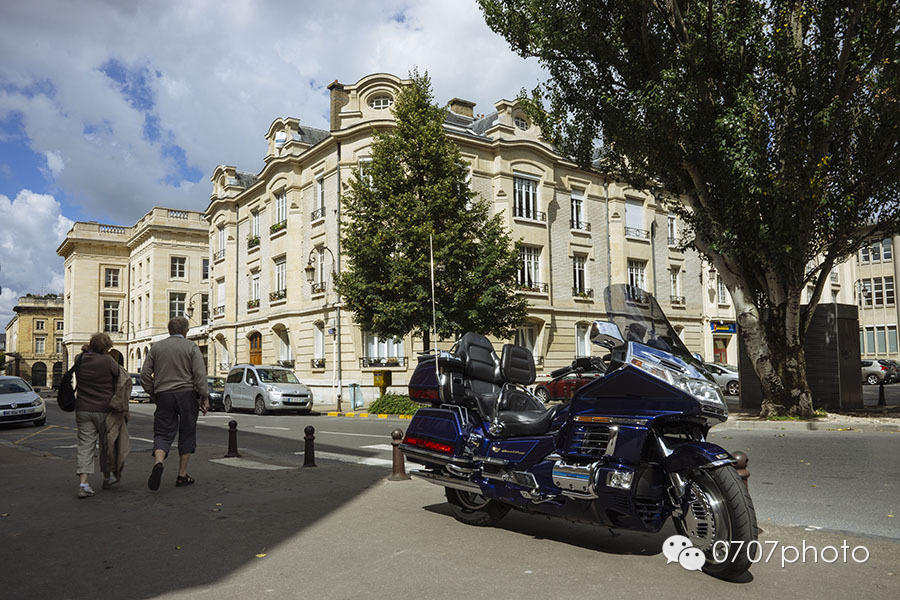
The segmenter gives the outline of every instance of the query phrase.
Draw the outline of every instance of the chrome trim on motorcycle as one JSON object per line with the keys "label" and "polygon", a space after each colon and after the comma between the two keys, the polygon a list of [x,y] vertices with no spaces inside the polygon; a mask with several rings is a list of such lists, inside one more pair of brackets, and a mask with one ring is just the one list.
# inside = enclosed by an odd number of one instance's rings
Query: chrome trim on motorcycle
{"label": "chrome trim on motorcycle", "polygon": [[442,464],[449,462],[452,457],[448,455],[421,449],[404,444],[400,446],[401,452],[414,462],[421,462],[432,463],[437,462]]}
{"label": "chrome trim on motorcycle", "polygon": [[474,483],[445,476],[428,471],[420,470],[409,470],[410,476],[425,480],[430,483],[463,491],[476,494],[482,494],[481,488]]}
{"label": "chrome trim on motorcycle", "polygon": [[596,492],[597,486],[597,475],[599,467],[599,461],[586,465],[578,465],[570,464],[558,460],[552,468],[552,481],[561,491],[563,495],[579,499],[594,499],[598,497]]}
{"label": "chrome trim on motorcycle", "polygon": [[700,466],[701,469],[709,469],[721,466],[723,465],[734,464],[736,463],[736,459],[730,458],[728,459],[723,459],[714,461]]}
{"label": "chrome trim on motorcycle", "polygon": [[619,426],[610,426],[609,429],[609,436],[607,444],[604,452],[604,456],[606,456],[614,454],[617,440],[619,432]]}

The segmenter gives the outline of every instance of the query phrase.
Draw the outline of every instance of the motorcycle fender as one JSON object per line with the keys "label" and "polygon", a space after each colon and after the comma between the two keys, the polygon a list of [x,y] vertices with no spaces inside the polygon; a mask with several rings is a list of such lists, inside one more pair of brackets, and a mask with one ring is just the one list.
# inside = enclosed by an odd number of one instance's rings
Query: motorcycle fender
{"label": "motorcycle fender", "polygon": [[685,442],[675,447],[665,460],[664,465],[667,472],[678,472],[694,468],[711,468],[726,464],[733,464],[735,460],[728,451],[715,444],[704,442]]}

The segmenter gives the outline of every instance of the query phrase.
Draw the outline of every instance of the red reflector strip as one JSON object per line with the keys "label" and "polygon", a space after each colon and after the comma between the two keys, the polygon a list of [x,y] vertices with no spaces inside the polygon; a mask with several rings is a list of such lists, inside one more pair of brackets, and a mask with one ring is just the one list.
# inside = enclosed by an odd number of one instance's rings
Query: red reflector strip
{"label": "red reflector strip", "polygon": [[449,445],[420,438],[407,436],[404,442],[411,445],[447,454],[453,454],[453,447]]}
{"label": "red reflector strip", "polygon": [[410,388],[409,393],[410,397],[415,399],[432,400],[439,400],[439,393],[437,389],[416,389]]}

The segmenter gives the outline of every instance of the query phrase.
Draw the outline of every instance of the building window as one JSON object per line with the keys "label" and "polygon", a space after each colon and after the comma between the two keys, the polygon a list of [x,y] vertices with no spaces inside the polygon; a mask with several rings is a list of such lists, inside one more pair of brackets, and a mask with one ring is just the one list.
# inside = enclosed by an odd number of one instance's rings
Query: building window
{"label": "building window", "polygon": [[865,327],[866,347],[866,353],[875,353],[875,331],[874,327]]}
{"label": "building window", "polygon": [[202,258],[202,280],[208,280],[209,276],[209,258]]}
{"label": "building window", "polygon": [[[63,346],[64,348],[63,339],[60,337],[56,337],[55,340],[55,352],[58,356],[59,355],[63,354]],[[896,330],[895,333],[896,334]],[[895,336],[896,339],[896,335]]]}
{"label": "building window", "polygon": [[629,259],[627,263],[628,273],[628,281],[630,286],[643,290],[645,289],[645,274],[646,262],[642,261]]}
{"label": "building window", "polygon": [[169,295],[169,319],[176,317],[184,316],[185,312],[186,293],[182,292],[171,292]]}
{"label": "building window", "polygon": [[649,233],[645,228],[643,200],[626,198],[625,215],[625,235],[632,238],[649,239]]}
{"label": "building window", "polygon": [[873,307],[891,306],[895,304],[894,278],[892,277],[863,279],[858,282],[859,294],[858,302],[860,307],[864,308]]}
{"label": "building window", "polygon": [[882,283],[882,278],[873,278],[873,287],[872,285],[873,293],[873,297],[874,307],[883,306],[884,302]]}
{"label": "building window", "polygon": [[673,247],[678,245],[677,219],[675,215],[668,215],[667,220],[667,240],[668,246]]}
{"label": "building window", "polygon": [[895,354],[898,352],[898,342],[897,329],[896,325],[887,326],[888,353]]}
{"label": "building window", "polygon": [[573,255],[573,295],[584,295],[587,291],[585,271],[586,256],[577,254]]}
{"label": "building window", "polygon": [[226,236],[224,226],[219,226],[217,230],[217,251],[214,257],[217,260],[223,259],[225,255],[226,245]]}
{"label": "building window", "polygon": [[43,320],[35,320],[34,323],[34,329],[40,331],[45,329],[45,321]]}
{"label": "building window", "polygon": [[324,218],[325,202],[325,194],[324,177],[319,177],[316,181],[316,208],[321,212],[320,216]]}
{"label": "building window", "polygon": [[528,121],[523,118],[518,116],[514,118],[514,122],[515,126],[522,130],[527,130],[528,128]]}
{"label": "building window", "polygon": [[729,299],[728,292],[723,279],[721,278],[717,278],[717,300],[718,304],[723,305],[729,304]]}
{"label": "building window", "polygon": [[517,328],[513,344],[526,348],[534,354],[536,339],[536,328],[533,326],[526,326]]}
{"label": "building window", "polygon": [[538,212],[537,199],[537,181],[533,179],[516,176],[514,179],[514,216],[516,217],[539,220],[540,216]]}
{"label": "building window", "polygon": [[365,333],[365,356],[362,362],[362,367],[381,366],[402,366],[405,362],[404,340],[400,339],[383,339],[373,334]]}
{"label": "building window", "polygon": [[859,253],[860,259],[860,263],[865,264],[869,262],[869,248],[867,244],[860,249]]}
{"label": "building window", "polygon": [[583,195],[579,192],[575,192],[573,191],[571,195],[571,228],[573,229],[580,230],[585,229],[585,221],[583,201]]}
{"label": "building window", "polygon": [[46,337],[40,336],[42,337],[34,337],[34,354],[45,354],[45,347]]}
{"label": "building window", "polygon": [[186,257],[171,257],[170,262],[170,278],[175,279],[184,279],[186,271]]}
{"label": "building window", "polygon": [[58,319],[55,323],[55,330],[58,331],[63,331],[64,329],[64,321]]}
{"label": "building window", "polygon": [[138,281],[143,281],[143,261],[139,261],[138,264]]}
{"label": "building window", "polygon": [[277,300],[286,296],[286,262],[284,257],[276,260],[274,264],[275,271],[274,274],[274,288]]}
{"label": "building window", "polygon": [[216,288],[216,305],[215,314],[218,315],[224,314],[226,298],[225,297],[225,283],[224,279],[217,281]]}
{"label": "building window", "polygon": [[250,292],[250,297],[252,301],[256,301],[258,307],[258,303],[260,296],[260,276],[257,274],[253,274],[251,277]]}
{"label": "building window", "polygon": [[276,331],[276,336],[279,343],[279,360],[283,362],[289,362],[293,361],[293,354],[288,332],[286,329],[281,328]]}
{"label": "building window", "polygon": [[371,108],[378,110],[389,108],[393,103],[393,98],[389,95],[382,94],[374,97],[370,98],[368,103]]}
{"label": "building window", "polygon": [[272,225],[270,227],[270,233],[274,233],[286,228],[287,222],[287,210],[286,193],[282,191],[277,194],[275,200],[273,219]]}
{"label": "building window", "polygon": [[520,264],[517,276],[517,281],[520,287],[531,288],[538,288],[541,286],[540,277],[540,258],[541,248],[535,246],[519,245],[519,254]]}
{"label": "building window", "polygon": [[251,231],[250,233],[251,237],[259,237],[260,216],[258,211],[251,212],[250,226]]}
{"label": "building window", "polygon": [[107,268],[105,269],[104,284],[105,288],[119,288],[119,269]]}
{"label": "building window", "polygon": [[[325,356],[325,338],[324,323],[318,321],[314,326],[314,336],[313,357],[315,361],[324,360]],[[320,364],[324,368],[324,364],[320,363],[315,364]]]}
{"label": "building window", "polygon": [[148,292],[145,296],[144,309],[144,320],[145,326],[149,326],[152,311],[151,308],[150,295]]}
{"label": "building window", "polygon": [[119,301],[104,301],[103,304],[104,332],[119,332]]}
{"label": "building window", "polygon": [[681,293],[680,281],[681,279],[681,269],[677,266],[673,266],[670,270],[671,304],[684,304],[684,298]]}
{"label": "building window", "polygon": [[209,294],[201,294],[201,324],[204,325],[209,323]]}
{"label": "building window", "polygon": [[589,338],[590,326],[584,323],[578,323],[575,328],[576,344],[576,357],[587,357],[591,355],[590,350],[590,342]]}
{"label": "building window", "polygon": [[883,239],[882,242],[882,259],[885,261],[890,261],[892,258],[892,243],[891,239]]}
{"label": "building window", "polygon": [[895,303],[894,284],[894,279],[891,275],[891,277],[884,277],[885,306],[890,306]]}

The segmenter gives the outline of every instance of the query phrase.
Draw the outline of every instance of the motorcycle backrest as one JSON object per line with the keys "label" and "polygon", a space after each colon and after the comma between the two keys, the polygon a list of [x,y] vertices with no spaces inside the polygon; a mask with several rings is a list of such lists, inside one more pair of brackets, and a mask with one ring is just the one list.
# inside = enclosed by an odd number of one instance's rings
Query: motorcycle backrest
{"label": "motorcycle backrest", "polygon": [[464,375],[473,393],[478,395],[491,394],[495,393],[499,395],[501,379],[498,361],[491,342],[485,337],[479,334],[470,332],[463,335],[459,341],[457,353],[464,361]]}
{"label": "motorcycle backrest", "polygon": [[502,349],[500,365],[500,369],[504,380],[509,383],[524,385],[530,385],[535,381],[536,373],[534,361],[532,352],[524,347],[511,344],[505,344]]}

